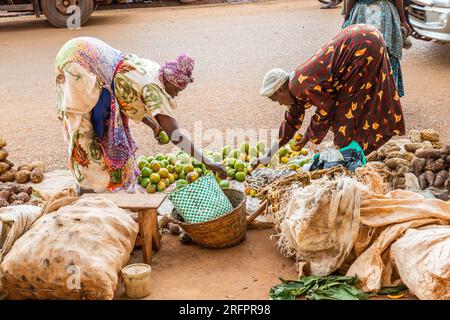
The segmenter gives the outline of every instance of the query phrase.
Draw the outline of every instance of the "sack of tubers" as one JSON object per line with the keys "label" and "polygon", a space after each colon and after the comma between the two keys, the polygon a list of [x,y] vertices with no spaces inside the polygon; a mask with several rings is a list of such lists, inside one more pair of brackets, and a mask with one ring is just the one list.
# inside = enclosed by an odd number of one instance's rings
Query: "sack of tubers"
{"label": "sack of tubers", "polygon": [[39,183],[43,181],[44,177],[45,167],[43,162],[39,161],[25,164],[21,165],[16,169],[14,163],[8,160],[7,158],[9,155],[8,151],[4,148],[7,144],[6,139],[0,137],[0,182],[4,183],[9,182],[16,182],[22,184],[26,183],[30,181],[33,183]]}

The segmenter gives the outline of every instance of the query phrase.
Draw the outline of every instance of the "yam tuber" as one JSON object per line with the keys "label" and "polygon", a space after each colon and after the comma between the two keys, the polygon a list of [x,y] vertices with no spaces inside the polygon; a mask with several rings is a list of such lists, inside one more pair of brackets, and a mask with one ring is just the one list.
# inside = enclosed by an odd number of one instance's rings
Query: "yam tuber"
{"label": "yam tuber", "polygon": [[417,130],[411,130],[408,135],[409,140],[414,143],[420,143],[422,142],[421,133]]}
{"label": "yam tuber", "polygon": [[2,199],[0,199],[0,208],[4,207],[8,207],[9,205],[8,201],[6,201]]}
{"label": "yam tuber", "polygon": [[431,171],[425,171],[424,174],[426,181],[427,179],[428,185],[428,186],[432,186],[434,184],[435,178],[435,173],[434,173]]}
{"label": "yam tuber", "polygon": [[30,175],[30,179],[32,183],[38,183],[42,182],[44,178],[44,174],[42,170],[39,168],[34,168]]}
{"label": "yam tuber", "polygon": [[11,192],[7,190],[3,190],[1,191],[0,192],[0,200],[7,201],[8,201],[9,198],[11,194]]}
{"label": "yam tuber", "polygon": [[41,161],[36,161],[31,164],[33,168],[33,170],[37,168],[38,169],[44,173],[45,171],[45,166],[43,162]]}
{"label": "yam tuber", "polygon": [[424,170],[426,164],[426,160],[423,158],[415,158],[412,163],[413,173],[417,176],[419,176]]}
{"label": "yam tuber", "polygon": [[391,158],[401,158],[406,160],[409,162],[411,162],[415,157],[415,155],[411,153],[402,151],[395,151],[386,154],[386,158],[390,159]]}
{"label": "yam tuber", "polygon": [[441,149],[445,146],[440,142],[432,142],[432,147],[435,149]]}
{"label": "yam tuber", "polygon": [[436,159],[440,158],[441,154],[441,150],[424,148],[423,148],[416,150],[415,154],[416,156],[416,157],[428,159]]}
{"label": "yam tuber", "polygon": [[27,183],[30,179],[31,172],[27,170],[19,170],[15,175],[15,179],[17,183]]}
{"label": "yam tuber", "polygon": [[436,174],[436,179],[435,177],[434,185],[435,187],[440,188],[444,187],[445,181],[448,179],[449,175],[448,171],[446,170],[442,170]]}
{"label": "yam tuber", "polygon": [[6,159],[2,161],[9,165],[10,168],[13,168],[14,167],[14,163],[11,161],[7,159]]}
{"label": "yam tuber", "polygon": [[440,135],[436,130],[430,129],[425,129],[420,132],[420,133],[422,141],[439,142],[440,140]]}
{"label": "yam tuber", "polygon": [[420,185],[421,190],[425,190],[429,185],[429,184],[425,176],[425,173],[423,173],[418,176],[419,187]]}
{"label": "yam tuber", "polygon": [[445,192],[436,196],[436,198],[444,201],[449,201],[450,199],[450,193],[449,191],[445,191]]}
{"label": "yam tuber", "polygon": [[450,163],[450,155],[448,156],[447,156],[445,160],[449,163]]}
{"label": "yam tuber", "polygon": [[28,195],[28,194],[24,192],[19,192],[21,193],[16,194],[16,200],[22,201],[24,203],[28,202],[30,199],[30,195]]}
{"label": "yam tuber", "polygon": [[16,200],[14,201],[9,205],[13,206],[18,205],[23,205],[24,203],[24,202],[20,200]]}
{"label": "yam tuber", "polygon": [[6,162],[2,161],[0,161],[0,174],[8,171],[10,167]]}
{"label": "yam tuber", "polygon": [[4,148],[7,144],[7,142],[5,138],[1,137],[0,138],[0,149]]}
{"label": "yam tuber", "polygon": [[9,154],[7,150],[5,149],[0,149],[0,161],[5,160],[8,156]]}
{"label": "yam tuber", "polygon": [[378,160],[378,156],[377,151],[374,151],[370,153],[366,158],[367,161],[369,162],[373,162]]}
{"label": "yam tuber", "polygon": [[444,155],[448,155],[446,156],[450,155],[450,145],[447,145],[443,148],[442,153]]}
{"label": "yam tuber", "polygon": [[29,195],[31,195],[33,190],[34,189],[30,186],[29,186],[21,185],[23,186],[19,186],[18,191],[19,192],[24,192],[28,194]]}
{"label": "yam tuber", "polygon": [[423,147],[423,144],[421,143],[408,143],[407,145],[406,143],[404,147],[406,151],[414,153],[419,149]]}
{"label": "yam tuber", "polygon": [[18,167],[18,171],[26,170],[31,172],[34,169],[32,164],[26,163],[27,164],[23,164]]}
{"label": "yam tuber", "polygon": [[444,170],[448,168],[448,166],[445,160],[441,158],[440,158],[425,166],[425,170],[427,171],[438,172]]}
{"label": "yam tuber", "polygon": [[410,166],[410,162],[404,159],[400,158],[391,158],[384,161],[385,165],[392,170],[396,170],[398,167],[405,166],[407,167]]}
{"label": "yam tuber", "polygon": [[3,182],[11,182],[15,180],[15,171],[11,170],[10,170],[6,172],[5,172],[0,175],[0,181]]}

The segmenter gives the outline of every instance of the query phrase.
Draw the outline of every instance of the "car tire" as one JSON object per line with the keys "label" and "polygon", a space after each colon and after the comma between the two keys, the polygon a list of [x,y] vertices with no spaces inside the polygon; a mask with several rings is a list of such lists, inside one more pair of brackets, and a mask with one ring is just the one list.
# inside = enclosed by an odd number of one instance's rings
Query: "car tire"
{"label": "car tire", "polygon": [[[49,23],[58,28],[67,28],[67,19],[71,16],[66,13],[62,12],[61,8],[61,4],[65,2],[64,0],[42,0],[41,3],[41,8]],[[80,26],[85,24],[91,15],[94,9],[94,0],[86,0],[82,1],[66,1],[68,2],[76,2],[80,9]]]}

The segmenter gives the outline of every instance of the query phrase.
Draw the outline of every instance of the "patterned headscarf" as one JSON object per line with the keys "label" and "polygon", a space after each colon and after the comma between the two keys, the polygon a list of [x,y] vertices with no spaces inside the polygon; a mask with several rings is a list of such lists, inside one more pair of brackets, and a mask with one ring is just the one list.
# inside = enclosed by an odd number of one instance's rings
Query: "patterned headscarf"
{"label": "patterned headscarf", "polygon": [[174,85],[182,91],[188,84],[193,82],[192,72],[194,67],[194,59],[187,54],[183,53],[174,60],[167,61],[161,66],[160,71],[160,76],[168,81]]}

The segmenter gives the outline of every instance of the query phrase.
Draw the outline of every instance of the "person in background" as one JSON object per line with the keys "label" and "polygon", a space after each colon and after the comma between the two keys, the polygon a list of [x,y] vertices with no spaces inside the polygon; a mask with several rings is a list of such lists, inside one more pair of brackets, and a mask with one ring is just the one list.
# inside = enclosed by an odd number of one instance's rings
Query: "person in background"
{"label": "person in background", "polygon": [[375,26],[382,33],[389,54],[389,58],[394,75],[395,84],[401,98],[404,94],[404,88],[403,77],[401,67],[402,51],[403,47],[407,48],[411,47],[412,43],[406,37],[411,34],[412,30],[406,18],[403,0],[345,0],[344,8],[345,7],[343,28],[356,24],[367,24]]}
{"label": "person in background", "polygon": [[273,69],[265,75],[260,94],[286,107],[284,118],[279,130],[279,138],[265,155],[257,159],[252,165],[255,167],[260,164],[267,165],[277,150],[290,141],[301,128],[304,120],[306,110],[314,106],[316,110],[301,140],[297,144],[297,148],[303,148],[307,143],[320,144],[330,129],[334,134],[334,145],[341,148],[347,146],[354,140],[361,146],[366,155],[380,147],[394,136],[405,134],[405,126],[401,104],[389,63],[388,53],[381,34],[374,26],[359,24],[345,28],[314,55],[292,72],[287,72],[279,68]]}
{"label": "person in background", "polygon": [[[170,140],[176,145],[182,144],[184,151],[201,161],[211,170],[224,177],[226,172],[222,165],[214,162],[203,156],[187,137],[181,133],[173,112],[176,105],[174,98],[193,81],[192,73],[194,66],[194,59],[185,53],[161,65],[133,54],[125,54],[98,39],[90,37],[73,38],[64,45],[57,54],[55,66],[57,97],[57,114],[63,125],[63,130],[69,153],[69,167],[76,181],[80,194],[87,192],[112,192],[119,191],[134,192],[139,173],[136,163],[135,154],[137,147],[130,130],[129,119],[137,123],[143,123],[152,129],[155,137],[161,144]],[[168,136],[162,142],[160,134],[164,130]],[[175,138],[174,132],[180,137]]]}
{"label": "person in background", "polygon": [[320,0],[318,1],[325,4],[319,8],[324,9],[333,9],[337,8],[340,3],[342,3],[343,0],[332,0],[328,1],[324,0]]}

